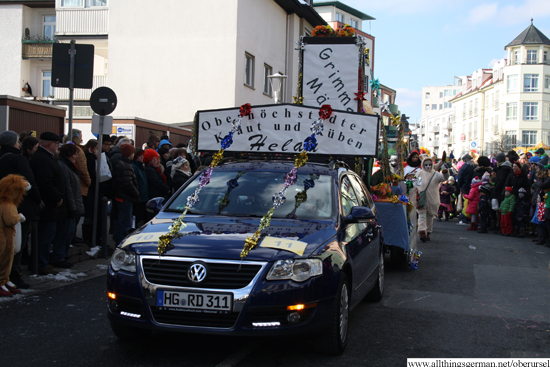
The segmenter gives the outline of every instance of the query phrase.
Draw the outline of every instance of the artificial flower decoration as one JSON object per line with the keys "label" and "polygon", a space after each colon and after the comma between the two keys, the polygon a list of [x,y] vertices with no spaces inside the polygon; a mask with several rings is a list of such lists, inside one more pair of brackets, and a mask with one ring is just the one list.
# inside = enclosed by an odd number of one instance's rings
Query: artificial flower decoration
{"label": "artificial flower decoration", "polygon": [[303,103],[303,97],[301,97],[293,96],[293,103],[295,104],[302,105]]}
{"label": "artificial flower decoration", "polygon": [[365,62],[367,66],[370,66],[370,50],[369,48],[365,48],[364,52],[364,56]]}
{"label": "artificial flower decoration", "polygon": [[373,79],[370,81],[370,85],[372,90],[377,97],[379,95],[380,85],[379,79]]}
{"label": "artificial flower decoration", "polygon": [[250,103],[245,103],[247,104],[243,104],[240,108],[240,117],[244,117],[249,115],[251,111],[251,107]]}
{"label": "artificial flower decoration", "polygon": [[406,195],[402,195],[399,197],[399,201],[401,201],[403,203],[409,203],[409,199]]}
{"label": "artificial flower decoration", "polygon": [[381,101],[383,102],[379,102],[379,106],[382,112],[388,111],[389,109],[389,101]]}
{"label": "artificial flower decoration", "polygon": [[391,125],[393,126],[397,126],[401,124],[401,116],[397,115],[392,115],[391,118]]}
{"label": "artificial flower decoration", "polygon": [[312,32],[312,36],[315,37],[325,37],[334,36],[335,34],[334,29],[329,25],[318,25],[320,26],[316,26]]}
{"label": "artificial flower decoration", "polygon": [[322,120],[324,120],[329,119],[332,114],[333,109],[332,111],[331,105],[322,105],[322,106],[319,112],[319,115]]}
{"label": "artificial flower decoration", "polygon": [[344,25],[339,27],[337,32],[337,36],[340,37],[354,37],[356,32],[355,32],[354,28],[349,25],[350,24],[346,24]]}
{"label": "artificial flower decoration", "polygon": [[358,100],[365,100],[365,94],[367,93],[361,91],[359,92],[353,93],[357,96],[353,99]]}

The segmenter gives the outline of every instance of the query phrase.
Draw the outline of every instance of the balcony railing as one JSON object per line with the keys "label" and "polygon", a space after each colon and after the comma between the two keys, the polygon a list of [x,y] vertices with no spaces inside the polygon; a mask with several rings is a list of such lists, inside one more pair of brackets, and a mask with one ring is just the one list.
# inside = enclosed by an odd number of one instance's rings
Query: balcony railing
{"label": "balcony railing", "polygon": [[435,126],[434,127],[434,133],[436,133],[440,132],[440,127],[441,126],[437,125]]}
{"label": "balcony railing", "polygon": [[446,126],[445,126],[447,130],[452,130],[453,126],[453,123],[451,122],[447,122]]}
{"label": "balcony railing", "polygon": [[53,43],[55,42],[45,41],[23,41],[22,48],[22,59],[39,58],[52,58]]}
{"label": "balcony railing", "polygon": [[56,12],[56,36],[71,35],[108,35],[109,27],[109,23],[108,8],[102,8],[100,9],[58,9]]}
{"label": "balcony railing", "polygon": [[435,146],[439,146],[439,139],[434,139],[433,144]]}
{"label": "balcony railing", "polygon": [[[89,100],[91,95],[92,91],[99,87],[106,86],[107,84],[107,76],[93,76],[93,85],[92,89],[79,89],[75,88],[73,95],[74,100]],[[56,99],[61,100],[69,100],[69,88],[55,88],[54,93]]]}

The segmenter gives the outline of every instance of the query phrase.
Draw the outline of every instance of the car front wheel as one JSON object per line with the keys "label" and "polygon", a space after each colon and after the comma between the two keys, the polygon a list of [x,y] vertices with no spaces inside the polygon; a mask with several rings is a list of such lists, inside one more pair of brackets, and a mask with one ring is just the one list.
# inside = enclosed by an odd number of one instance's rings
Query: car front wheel
{"label": "car front wheel", "polygon": [[333,312],[331,316],[331,323],[330,327],[322,337],[322,342],[318,344],[319,350],[321,352],[334,355],[340,355],[344,351],[346,346],[349,322],[349,307],[350,301],[349,286],[349,282],[346,275],[342,273],[342,277],[335,301]]}

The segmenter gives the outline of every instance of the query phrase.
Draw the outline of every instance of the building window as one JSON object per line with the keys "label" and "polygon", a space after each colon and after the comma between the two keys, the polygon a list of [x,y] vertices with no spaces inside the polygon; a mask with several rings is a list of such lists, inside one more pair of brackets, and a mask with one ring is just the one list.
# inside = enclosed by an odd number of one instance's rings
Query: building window
{"label": "building window", "polygon": [[54,15],[47,15],[43,17],[43,38],[49,40],[54,39],[55,35],[56,27],[56,16]]}
{"label": "building window", "polygon": [[437,104],[432,104],[432,110],[437,110]]}
{"label": "building window", "polygon": [[425,106],[425,110],[429,110],[429,104],[426,104]]}
{"label": "building window", "polygon": [[546,63],[544,64],[548,63],[548,53],[549,52],[545,51],[543,53],[543,63]]}
{"label": "building window", "polygon": [[536,64],[537,62],[537,51],[535,50],[528,50],[527,53],[527,64]]}
{"label": "building window", "polygon": [[498,115],[496,115],[494,120],[493,131],[494,135],[498,135],[499,131],[498,119]]}
{"label": "building window", "polygon": [[537,131],[528,131],[524,130],[523,132],[522,130],[522,144],[523,146],[527,146],[536,145],[537,143]]}
{"label": "building window", "polygon": [[425,97],[425,99],[429,99],[430,97],[430,93],[428,92],[426,92]]}
{"label": "building window", "polygon": [[507,92],[509,93],[516,92],[518,87],[518,76],[517,74],[515,75],[509,75],[507,79]]}
{"label": "building window", "polygon": [[350,19],[350,26],[356,29],[357,29],[357,20],[353,19]]}
{"label": "building window", "polygon": [[495,109],[499,109],[499,91],[496,91],[495,94]]}
{"label": "building window", "polygon": [[515,131],[506,131],[505,134],[505,146],[509,149],[515,148],[517,145],[517,132]]}
{"label": "building window", "polygon": [[488,93],[485,97],[485,109],[488,109],[489,107],[489,97]]}
{"label": "building window", "polygon": [[544,86],[544,91],[546,92],[550,91],[550,75],[545,75]]}
{"label": "building window", "polygon": [[512,102],[514,103],[507,103],[506,105],[507,109],[506,120],[517,120],[517,102]]}
{"label": "building window", "polygon": [[514,54],[514,64],[520,64],[521,62],[521,52],[519,51],[515,51]]}
{"label": "building window", "polygon": [[463,111],[462,116],[464,121],[466,118],[466,110],[467,108],[466,103],[464,103],[462,113]]}
{"label": "building window", "polygon": [[524,77],[524,92],[538,92],[538,74],[525,74]]}
{"label": "building window", "polygon": [[80,8],[84,7],[88,8],[89,7],[98,7],[107,6],[107,0],[61,0],[61,7],[80,7]]}
{"label": "building window", "polygon": [[451,108],[452,104],[451,102],[444,102],[444,106],[445,110],[447,108]]}
{"label": "building window", "polygon": [[54,95],[54,89],[51,85],[51,71],[43,71],[42,74],[42,97],[53,97]]}
{"label": "building window", "polygon": [[272,96],[272,89],[271,85],[270,80],[268,77],[268,76],[274,74],[272,73],[272,69],[269,65],[265,64],[264,65],[264,86],[263,93],[269,96]]}
{"label": "building window", "polygon": [[443,92],[440,92],[439,95],[440,98],[443,98]]}
{"label": "building window", "polygon": [[471,99],[469,102],[469,117],[473,116],[472,115],[473,106],[473,102]]}
{"label": "building window", "polygon": [[523,120],[537,120],[538,116],[538,102],[523,102]]}
{"label": "building window", "polygon": [[543,113],[543,117],[544,121],[550,121],[550,102],[545,102],[544,105]]}
{"label": "building window", "polygon": [[340,13],[336,12],[336,21],[339,22],[344,23],[344,15]]}
{"label": "building window", "polygon": [[439,104],[439,109],[442,110],[443,108],[443,104]]}
{"label": "building window", "polygon": [[477,116],[478,112],[478,100],[476,97],[475,102],[474,115]]}
{"label": "building window", "polygon": [[252,88],[254,87],[254,56],[251,55],[247,53],[245,53],[245,77],[244,84]]}

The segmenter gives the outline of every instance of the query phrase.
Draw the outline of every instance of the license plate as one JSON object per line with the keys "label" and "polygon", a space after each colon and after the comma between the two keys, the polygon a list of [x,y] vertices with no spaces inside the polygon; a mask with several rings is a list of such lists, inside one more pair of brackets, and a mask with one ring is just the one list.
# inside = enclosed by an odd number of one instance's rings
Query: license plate
{"label": "license plate", "polygon": [[213,293],[191,292],[187,292],[165,291],[161,290],[157,292],[157,306],[161,307],[164,309],[184,311],[203,312],[207,313],[211,312],[216,313],[224,313],[232,311],[232,293]]}

